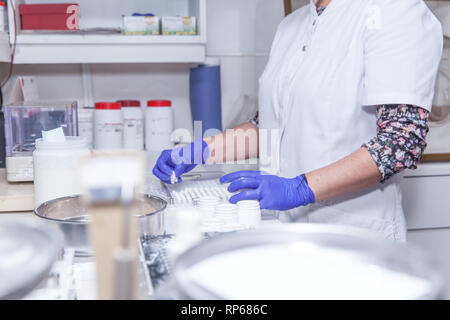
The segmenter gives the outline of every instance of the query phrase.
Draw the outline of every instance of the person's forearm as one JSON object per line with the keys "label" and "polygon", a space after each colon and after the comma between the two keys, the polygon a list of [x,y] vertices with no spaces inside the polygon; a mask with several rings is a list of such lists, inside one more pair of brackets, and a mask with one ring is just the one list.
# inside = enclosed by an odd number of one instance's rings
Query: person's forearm
{"label": "person's forearm", "polygon": [[337,162],[325,167],[306,174],[307,179],[310,187],[314,193],[316,201],[324,201],[349,194],[374,185],[381,181],[381,174],[376,164],[367,149],[362,148],[357,151]]}
{"label": "person's forearm", "polygon": [[259,137],[259,131],[257,126],[251,123],[245,123],[235,128],[227,130],[218,135],[204,139],[206,142],[210,151],[210,156],[207,161],[207,163],[222,163],[243,160],[258,157],[258,151],[259,145],[258,141]]}

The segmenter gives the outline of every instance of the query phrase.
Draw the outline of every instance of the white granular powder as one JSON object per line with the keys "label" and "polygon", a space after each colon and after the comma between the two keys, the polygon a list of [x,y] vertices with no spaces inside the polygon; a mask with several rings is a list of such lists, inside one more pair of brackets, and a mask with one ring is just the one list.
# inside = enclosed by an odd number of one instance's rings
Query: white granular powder
{"label": "white granular powder", "polygon": [[248,248],[213,256],[193,266],[188,270],[188,274],[195,283],[225,299],[247,300],[272,299],[363,299],[389,299],[415,299],[420,298],[431,290],[431,284],[419,278],[386,269],[364,261],[360,256],[342,250],[326,249],[307,244],[284,245],[277,245]]}

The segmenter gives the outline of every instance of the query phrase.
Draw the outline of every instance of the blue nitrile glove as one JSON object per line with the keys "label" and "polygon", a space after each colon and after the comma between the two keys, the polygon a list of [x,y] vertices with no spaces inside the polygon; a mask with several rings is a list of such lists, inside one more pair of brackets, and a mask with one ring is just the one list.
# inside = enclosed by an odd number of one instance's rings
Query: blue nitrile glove
{"label": "blue nitrile glove", "polygon": [[171,150],[164,150],[159,157],[153,170],[154,175],[167,184],[171,184],[171,177],[174,172],[179,184],[183,180],[179,177],[183,174],[191,171],[199,164],[204,164],[209,156],[210,152],[207,143],[203,139],[182,147]]}
{"label": "blue nitrile glove", "polygon": [[244,200],[259,200],[261,209],[274,210],[279,210],[283,211],[310,204],[315,203],[315,197],[313,192],[309,187],[304,177],[300,176],[290,179],[280,177],[266,174],[260,171],[239,171],[224,176],[220,179],[221,183],[226,183],[231,182],[228,191],[233,193],[242,190],[241,192],[231,197],[229,202],[234,203]]}

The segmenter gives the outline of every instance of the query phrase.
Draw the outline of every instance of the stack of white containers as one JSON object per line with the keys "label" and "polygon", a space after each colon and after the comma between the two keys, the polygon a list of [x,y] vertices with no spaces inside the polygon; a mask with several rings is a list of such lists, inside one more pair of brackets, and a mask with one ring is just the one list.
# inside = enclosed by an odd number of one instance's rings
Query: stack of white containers
{"label": "stack of white containers", "polygon": [[225,232],[256,228],[261,224],[261,209],[258,201],[242,201],[237,203],[237,205],[222,202],[224,201],[218,197],[210,196],[197,198],[194,203],[201,216],[201,220],[202,230],[205,232]]}
{"label": "stack of white containers", "polygon": [[237,206],[233,204],[221,204],[216,206],[215,211],[215,216],[223,225],[228,226],[237,226],[239,221],[237,213]]}
{"label": "stack of white containers", "polygon": [[194,204],[197,208],[199,211],[201,215],[201,220],[207,220],[213,218],[216,206],[220,204],[222,200],[218,197],[212,196],[206,196],[196,199],[195,198]]}
{"label": "stack of white containers", "polygon": [[238,214],[239,224],[240,225],[246,228],[254,228],[260,225],[261,219],[261,212],[260,205],[258,201],[253,201],[249,200],[247,201],[241,201],[237,203],[237,210]]}

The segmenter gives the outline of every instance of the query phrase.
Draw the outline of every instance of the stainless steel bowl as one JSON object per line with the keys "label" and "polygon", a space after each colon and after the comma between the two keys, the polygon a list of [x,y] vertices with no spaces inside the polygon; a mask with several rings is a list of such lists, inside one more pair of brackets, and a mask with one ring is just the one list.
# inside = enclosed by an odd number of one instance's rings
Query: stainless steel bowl
{"label": "stainless steel bowl", "polygon": [[[444,281],[440,271],[429,256],[414,247],[386,240],[363,230],[328,225],[310,224],[285,224],[285,225],[263,228],[252,231],[223,235],[203,242],[187,251],[176,260],[173,269],[174,276],[177,292],[182,298],[191,299],[232,299],[236,297],[223,297],[219,293],[196,282],[189,270],[197,264],[217,255],[243,249],[277,245],[299,245],[308,248],[312,247],[318,250],[324,249],[339,252],[349,253],[367,266],[376,266],[385,270],[399,272],[425,281],[430,289],[425,295],[416,297],[418,299],[439,299],[443,293]],[[283,261],[278,261],[267,256],[268,261],[275,261],[279,262],[279,269],[267,271],[267,277],[276,277],[279,272],[283,272]],[[226,274],[227,270],[218,271],[218,277],[233,277],[232,273]],[[245,281],[235,288],[237,292],[247,285]],[[239,278],[249,279],[254,274],[247,274]],[[242,261],[234,261],[237,270]],[[289,256],[285,256],[284,266],[289,260]],[[311,273],[311,277],[320,276]],[[294,278],[296,273],[289,276]],[[282,283],[289,286],[291,283]]]}
{"label": "stainless steel bowl", "polygon": [[[75,248],[77,256],[92,255],[92,250],[89,243],[88,234],[88,225],[90,221],[90,216],[87,208],[82,201],[80,196],[72,196],[57,199],[46,202],[39,206],[35,211],[35,215],[50,224],[55,225],[63,232],[64,236],[65,247]],[[167,206],[167,202],[159,197],[151,196],[145,196],[138,204],[138,213],[136,216],[139,220],[140,229],[141,235],[161,235],[165,234],[164,213]]]}

